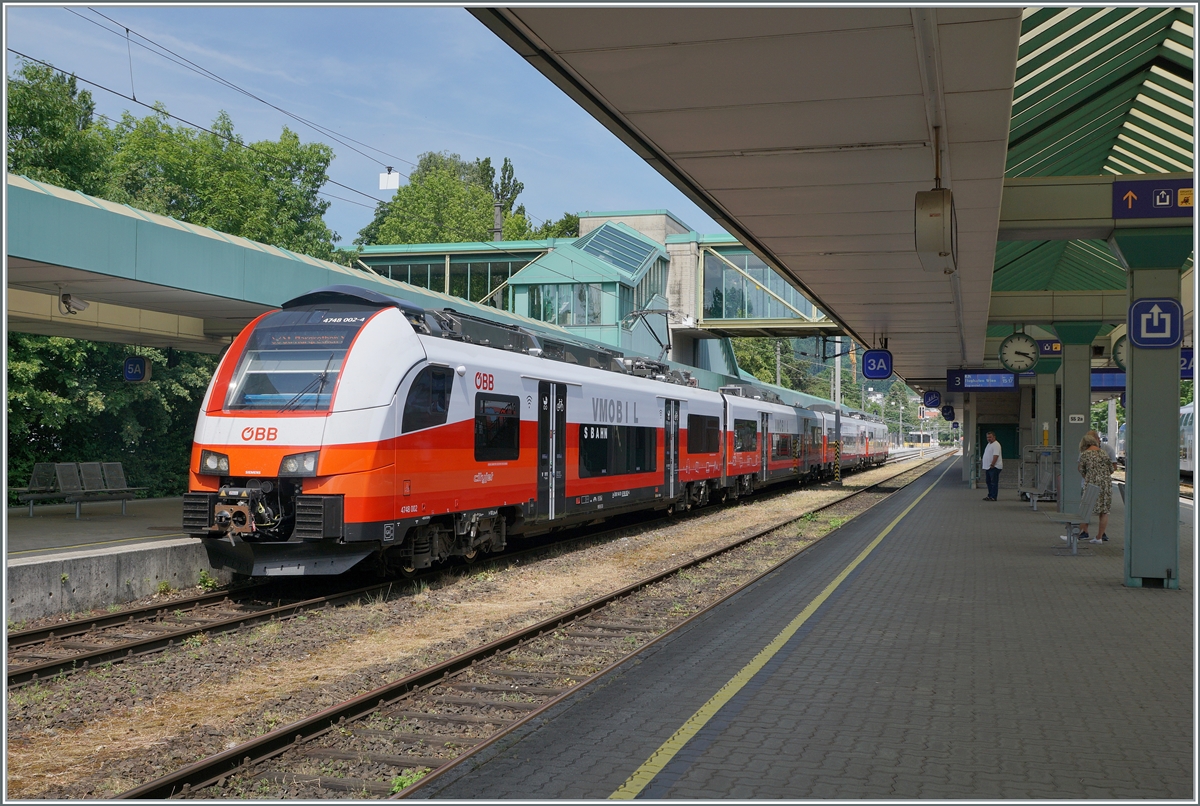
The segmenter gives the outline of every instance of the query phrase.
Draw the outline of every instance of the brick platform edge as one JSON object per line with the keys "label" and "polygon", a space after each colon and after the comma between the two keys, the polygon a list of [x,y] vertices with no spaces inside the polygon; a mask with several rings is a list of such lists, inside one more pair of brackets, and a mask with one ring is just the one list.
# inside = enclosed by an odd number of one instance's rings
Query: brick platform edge
{"label": "brick platform edge", "polygon": [[216,570],[210,566],[205,549],[196,540],[185,538],[144,545],[45,555],[8,561],[6,582],[7,618],[10,624],[62,613],[80,612],[133,601],[156,592],[160,583],[166,580],[174,590],[197,585],[202,570],[221,583],[231,582],[232,574],[227,570]]}

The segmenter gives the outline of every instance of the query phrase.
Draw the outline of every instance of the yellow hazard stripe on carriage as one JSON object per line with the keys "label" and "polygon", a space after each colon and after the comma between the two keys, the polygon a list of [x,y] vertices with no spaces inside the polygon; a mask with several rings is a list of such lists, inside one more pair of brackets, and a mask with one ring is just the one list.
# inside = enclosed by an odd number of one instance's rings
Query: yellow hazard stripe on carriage
{"label": "yellow hazard stripe on carriage", "polygon": [[953,461],[925,491],[879,533],[864,550],[763,649],[698,710],[631,775],[624,784],[610,795],[608,799],[634,799],[665,767],[686,744],[777,654],[816,611],[846,579],[871,553],[904,517],[908,515],[954,465]]}

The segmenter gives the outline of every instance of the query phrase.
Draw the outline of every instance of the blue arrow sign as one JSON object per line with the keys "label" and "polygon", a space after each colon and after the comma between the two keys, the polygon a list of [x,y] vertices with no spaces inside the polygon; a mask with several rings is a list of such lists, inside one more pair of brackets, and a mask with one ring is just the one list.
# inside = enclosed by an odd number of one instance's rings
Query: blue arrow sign
{"label": "blue arrow sign", "polygon": [[1140,349],[1167,349],[1177,347],[1182,342],[1182,329],[1183,311],[1179,301],[1171,298],[1144,298],[1135,301],[1129,308],[1127,327],[1129,344]]}
{"label": "blue arrow sign", "polygon": [[863,358],[863,377],[869,380],[887,380],[893,373],[893,362],[892,355],[889,350],[874,349],[865,351]]}
{"label": "blue arrow sign", "polygon": [[1113,181],[1112,209],[1113,219],[1146,218],[1176,218],[1193,216],[1193,180],[1189,178],[1177,179],[1160,179]]}
{"label": "blue arrow sign", "polygon": [[941,406],[941,397],[940,392],[933,390],[924,391],[923,398],[923,405],[927,408],[937,408]]}

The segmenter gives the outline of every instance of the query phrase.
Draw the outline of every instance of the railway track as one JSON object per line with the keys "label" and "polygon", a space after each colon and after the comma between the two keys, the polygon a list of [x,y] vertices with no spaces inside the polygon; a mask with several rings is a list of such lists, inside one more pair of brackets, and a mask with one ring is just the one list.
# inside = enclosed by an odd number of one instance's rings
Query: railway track
{"label": "railway track", "polygon": [[[203,594],[163,604],[150,605],[48,627],[9,633],[7,649],[9,689],[105,664],[125,661],[169,649],[202,634],[216,634],[255,626],[267,622],[291,618],[313,609],[341,605],[390,592],[397,580],[389,580],[317,597],[300,598],[289,594],[286,587],[270,582],[233,590]],[[564,540],[559,535],[554,542],[556,550],[569,549],[574,543],[602,541],[629,528],[629,523],[598,533],[593,532]],[[487,562],[510,562],[545,551],[547,546],[541,543],[491,557]],[[886,459],[885,465],[917,458],[908,455]],[[446,572],[441,568],[416,576],[421,580]],[[667,518],[659,516],[639,523],[648,527]],[[782,484],[764,493],[781,493],[788,489]]]}
{"label": "railway track", "polygon": [[836,500],[754,531],[731,543],[516,632],[171,773],[121,794],[119,799],[161,799],[175,797],[383,797],[411,791],[547,709],[655,641],[680,628],[805,549],[800,548],[695,612],[676,612],[670,586],[716,560],[805,517],[874,491],[883,498],[892,493],[877,490],[905,475],[912,476],[896,490],[919,478],[927,466],[952,454],[946,450],[911,469],[851,492]]}

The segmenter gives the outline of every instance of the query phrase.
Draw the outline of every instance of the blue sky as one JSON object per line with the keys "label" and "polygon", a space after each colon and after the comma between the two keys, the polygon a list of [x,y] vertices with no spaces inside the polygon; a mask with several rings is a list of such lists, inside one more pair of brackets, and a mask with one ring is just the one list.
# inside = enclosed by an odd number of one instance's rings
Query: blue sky
{"label": "blue sky", "polygon": [[[381,162],[406,172],[421,152],[448,150],[466,158],[491,157],[497,168],[506,155],[526,188],[519,200],[537,221],[583,210],[668,209],[701,233],[721,232],[719,226],[463,9],[391,7],[261,7],[97,6],[99,11],[121,24],[117,27],[80,6],[5,7],[6,46],[128,95],[132,84],[139,101],[164,103],[171,113],[207,127],[221,110],[228,112],[245,140],[275,139],[286,124],[304,139],[328,141],[337,155],[329,171],[331,178],[381,200],[391,194],[377,190]],[[125,38],[106,31],[80,17],[141,34],[271,103],[394,156],[386,157],[356,145],[372,158],[364,157],[260,103],[161,58],[134,43],[128,53]],[[372,201],[341,188],[326,186],[329,192],[365,205],[333,200],[325,218],[347,246],[371,217]],[[115,118],[128,108],[140,117],[150,111],[90,86],[99,113]],[[7,70],[12,73],[17,58],[8,53]]]}

